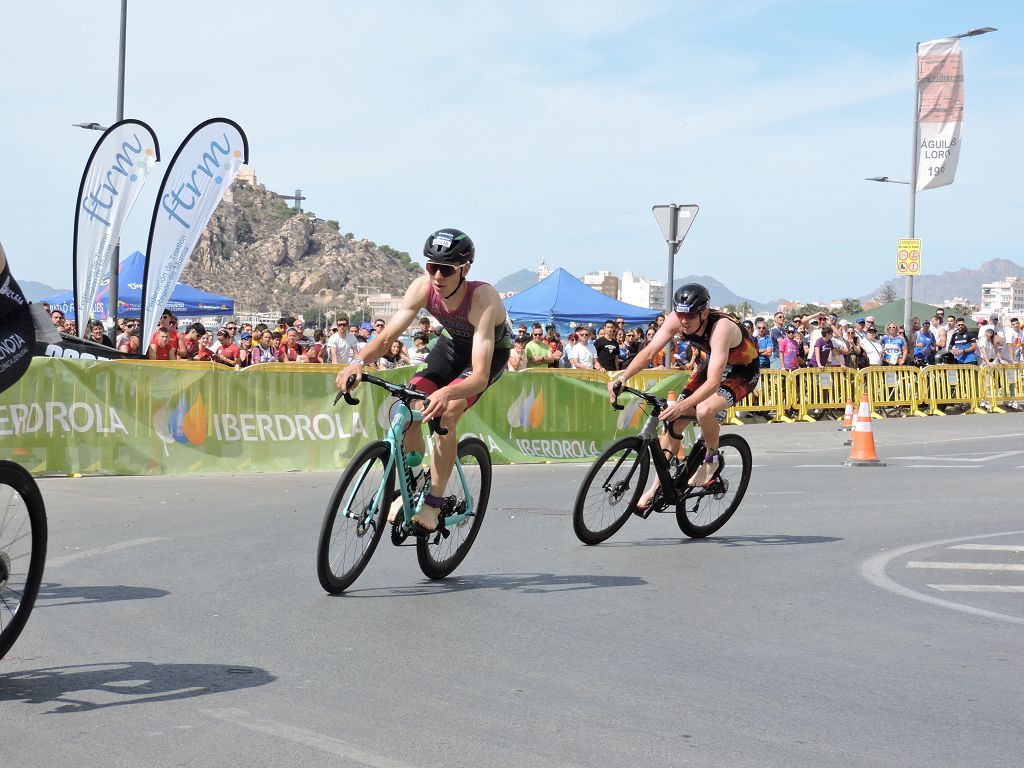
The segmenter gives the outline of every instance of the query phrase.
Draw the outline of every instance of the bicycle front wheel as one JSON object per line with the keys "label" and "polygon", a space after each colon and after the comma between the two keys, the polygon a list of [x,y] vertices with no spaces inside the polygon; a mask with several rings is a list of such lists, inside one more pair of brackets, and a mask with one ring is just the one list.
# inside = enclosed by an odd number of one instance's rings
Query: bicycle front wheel
{"label": "bicycle front wheel", "polygon": [[8,652],[23,629],[33,608],[41,584],[47,545],[47,525],[44,504],[37,485],[29,473],[18,464],[0,460],[0,660]]}
{"label": "bicycle front wheel", "polygon": [[576,535],[584,544],[593,545],[603,542],[619,530],[627,520],[646,486],[650,463],[650,456],[645,442],[642,438],[635,436],[621,439],[610,446],[593,464],[580,487],[573,509],[573,524]]}
{"label": "bicycle front wheel", "polygon": [[[362,572],[372,555],[384,531],[394,480],[394,467],[388,473],[388,465],[391,449],[389,443],[378,441],[367,446],[354,457],[337,484],[324,517],[318,545],[317,570],[321,585],[328,593],[339,593],[348,588]],[[378,504],[377,494],[384,487]]]}
{"label": "bicycle front wheel", "polygon": [[722,461],[722,472],[707,489],[691,489],[677,507],[676,518],[681,531],[687,536],[693,538],[703,538],[719,530],[731,517],[741,502],[750,479],[752,460],[749,444],[740,435],[726,434],[720,437],[719,448]]}
{"label": "bicycle front wheel", "polygon": [[458,467],[454,467],[443,496],[444,500],[441,512],[444,517],[464,513],[469,503],[472,503],[472,515],[449,529],[449,536],[445,537],[434,534],[417,539],[417,553],[419,565],[424,575],[431,579],[442,579],[452,573],[465,558],[473,544],[482,524],[489,498],[492,469],[489,451],[481,440],[474,438],[465,438],[459,442],[457,454],[466,486],[459,477]]}

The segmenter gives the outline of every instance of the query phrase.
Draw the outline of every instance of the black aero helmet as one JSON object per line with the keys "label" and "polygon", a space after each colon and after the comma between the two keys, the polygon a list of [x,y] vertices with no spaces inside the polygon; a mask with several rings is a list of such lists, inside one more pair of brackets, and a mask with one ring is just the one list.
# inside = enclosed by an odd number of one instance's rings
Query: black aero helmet
{"label": "black aero helmet", "polygon": [[695,283],[689,283],[681,286],[676,290],[673,299],[674,311],[682,313],[695,313],[707,308],[710,300],[709,292],[703,285]]}
{"label": "black aero helmet", "polygon": [[473,262],[475,254],[475,247],[468,235],[458,229],[450,228],[443,228],[431,234],[426,240],[423,251],[426,260],[454,265],[461,265]]}

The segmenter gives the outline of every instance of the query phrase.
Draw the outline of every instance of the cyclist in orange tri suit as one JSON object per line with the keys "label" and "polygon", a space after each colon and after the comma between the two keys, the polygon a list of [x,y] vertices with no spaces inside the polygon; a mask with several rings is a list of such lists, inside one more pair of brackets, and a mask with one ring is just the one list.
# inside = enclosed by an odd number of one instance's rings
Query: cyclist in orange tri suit
{"label": "cyclist in orange tri suit", "polygon": [[[720,465],[718,449],[720,432],[719,413],[739,402],[756,387],[759,376],[758,348],[756,343],[739,321],[731,315],[709,308],[710,294],[702,284],[690,283],[680,287],[674,294],[674,308],[649,344],[607,385],[613,402],[625,380],[645,368],[656,352],[664,348],[679,333],[682,339],[708,355],[703,367],[690,379],[676,403],[665,409],[659,418],[668,426],[661,440],[661,447],[672,457],[678,453],[682,430],[687,420],[696,419],[701,428],[706,446],[705,461],[689,480],[690,486],[707,486],[713,480]],[[659,482],[656,472],[654,483],[639,500],[637,505],[641,510],[648,507]]]}

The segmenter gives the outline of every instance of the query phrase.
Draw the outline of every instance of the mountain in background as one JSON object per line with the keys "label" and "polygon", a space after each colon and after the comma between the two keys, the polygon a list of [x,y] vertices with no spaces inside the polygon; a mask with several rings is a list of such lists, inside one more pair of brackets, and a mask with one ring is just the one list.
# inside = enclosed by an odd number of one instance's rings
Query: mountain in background
{"label": "mountain in background", "polygon": [[708,288],[713,306],[722,307],[726,305],[738,306],[744,303],[749,303],[755,313],[761,314],[766,313],[774,313],[783,299],[772,302],[761,302],[742,297],[736,294],[715,278],[705,275],[688,275],[674,280],[674,289],[686,283],[697,282]]}
{"label": "mountain in background", "polygon": [[70,288],[54,288],[44,283],[26,280],[19,280],[18,282],[24,294],[28,300],[34,302],[63,292],[70,291]]}
{"label": "mountain in background", "polygon": [[[1013,261],[1006,259],[993,259],[983,263],[978,269],[961,269],[954,272],[944,272],[938,275],[925,274],[915,278],[913,285],[913,300],[933,304],[938,304],[947,299],[962,297],[972,304],[978,304],[981,299],[981,285],[985,283],[1001,281],[1008,277],[1017,277],[1024,280],[1024,268]],[[895,298],[904,297],[905,278],[895,277],[881,284],[874,293],[859,297],[862,302],[884,295],[887,286],[892,288]]]}
{"label": "mountain in background", "polygon": [[500,293],[513,292],[519,293],[534,285],[538,280],[538,272],[523,269],[502,278],[494,284],[494,288]]}

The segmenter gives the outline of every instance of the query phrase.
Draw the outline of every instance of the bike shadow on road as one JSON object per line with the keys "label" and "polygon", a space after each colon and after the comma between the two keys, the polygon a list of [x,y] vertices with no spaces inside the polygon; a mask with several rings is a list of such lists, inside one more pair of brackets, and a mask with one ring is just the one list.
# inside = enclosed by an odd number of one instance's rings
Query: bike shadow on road
{"label": "bike shadow on road", "polygon": [[842,537],[818,536],[799,536],[779,534],[767,534],[765,535],[717,536],[702,538],[660,538],[631,541],[605,542],[599,547],[631,547],[688,545],[693,546],[708,546],[715,545],[725,547],[764,546],[821,544],[825,544],[842,541]]}
{"label": "bike shadow on road", "polygon": [[0,701],[22,701],[28,704],[56,704],[44,714],[78,713],[119,706],[171,701],[265,685],[277,678],[260,668],[214,664],[166,664],[146,662],[115,662],[98,664],[54,667],[0,674]]}
{"label": "bike shadow on road", "polygon": [[168,591],[156,588],[119,585],[89,586],[67,586],[59,583],[45,582],[40,587],[36,605],[36,609],[64,606],[133,600],[161,598],[171,594]]}
{"label": "bike shadow on road", "polygon": [[550,573],[523,573],[519,574],[489,574],[452,576],[445,580],[401,587],[375,587],[355,590],[351,589],[333,597],[364,598],[405,597],[416,595],[444,594],[483,589],[494,589],[528,594],[562,592],[604,588],[645,586],[649,583],[643,578],[631,576],[597,575],[565,575]]}

